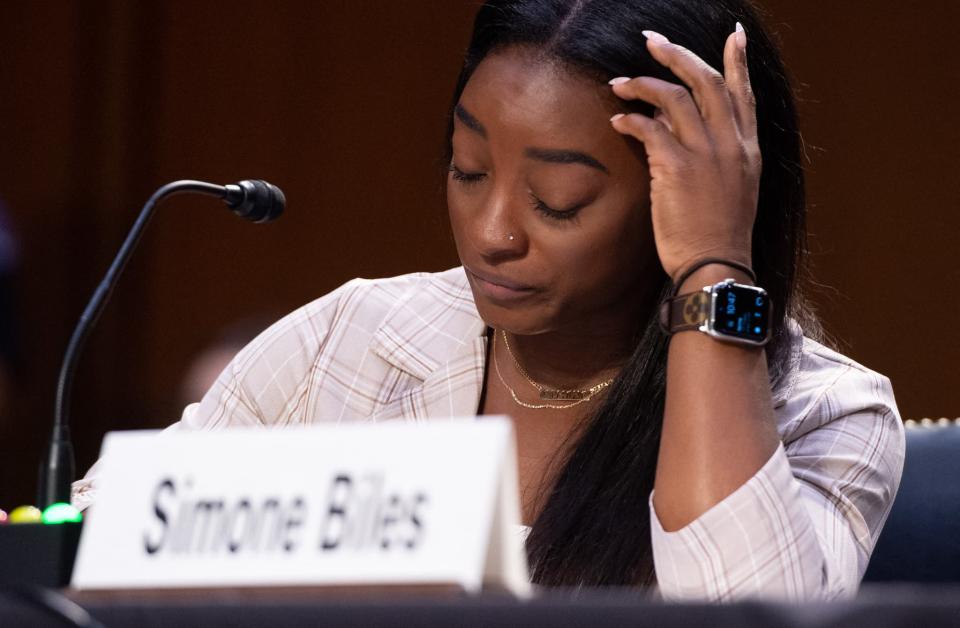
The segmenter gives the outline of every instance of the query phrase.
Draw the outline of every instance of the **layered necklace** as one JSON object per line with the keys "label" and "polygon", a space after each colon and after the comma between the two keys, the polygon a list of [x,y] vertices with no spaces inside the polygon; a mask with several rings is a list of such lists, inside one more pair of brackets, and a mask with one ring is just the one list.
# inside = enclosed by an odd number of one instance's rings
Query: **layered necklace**
{"label": "layered necklace", "polygon": [[531,404],[521,400],[514,389],[507,384],[501,373],[496,355],[496,337],[494,337],[491,359],[494,363],[496,373],[502,385],[509,391],[514,402],[522,407],[530,409],[564,409],[571,408],[591,400],[594,396],[610,386],[615,378],[606,380],[586,389],[559,389],[547,387],[533,380],[522,366],[512,350],[505,331],[500,329],[500,334],[507,351],[514,363],[516,369],[530,385],[538,391],[540,399],[544,401],[567,401],[572,403],[563,404],[547,403]]}

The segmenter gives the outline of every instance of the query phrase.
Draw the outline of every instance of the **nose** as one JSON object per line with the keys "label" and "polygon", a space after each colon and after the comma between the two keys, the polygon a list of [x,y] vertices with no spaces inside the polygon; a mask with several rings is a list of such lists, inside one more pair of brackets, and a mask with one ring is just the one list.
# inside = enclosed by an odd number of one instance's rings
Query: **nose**
{"label": "nose", "polygon": [[516,194],[502,188],[493,188],[477,212],[473,226],[473,243],[478,253],[491,265],[521,257],[526,253],[528,242],[527,234],[523,227],[522,212],[525,208],[519,204]]}

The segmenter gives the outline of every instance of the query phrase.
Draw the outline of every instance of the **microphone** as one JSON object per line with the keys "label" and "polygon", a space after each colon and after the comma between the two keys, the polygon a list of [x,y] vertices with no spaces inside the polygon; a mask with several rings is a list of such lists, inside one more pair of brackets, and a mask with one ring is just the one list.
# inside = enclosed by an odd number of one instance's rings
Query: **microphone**
{"label": "microphone", "polygon": [[224,199],[233,212],[239,216],[257,223],[269,222],[280,216],[285,206],[285,198],[282,191],[277,187],[263,180],[245,180],[236,184],[226,185]]}
{"label": "microphone", "polygon": [[163,185],[147,201],[104,277],[84,310],[68,344],[60,372],[57,385],[53,428],[45,459],[40,470],[38,504],[42,510],[53,503],[70,501],[71,484],[75,475],[74,451],[69,432],[69,402],[79,353],[93,326],[99,318],[116,284],[158,203],[169,196],[186,193],[197,193],[221,198],[236,215],[256,223],[270,222],[281,215],[285,207],[285,196],[279,188],[263,180],[247,180],[224,186],[193,180],[180,180]]}

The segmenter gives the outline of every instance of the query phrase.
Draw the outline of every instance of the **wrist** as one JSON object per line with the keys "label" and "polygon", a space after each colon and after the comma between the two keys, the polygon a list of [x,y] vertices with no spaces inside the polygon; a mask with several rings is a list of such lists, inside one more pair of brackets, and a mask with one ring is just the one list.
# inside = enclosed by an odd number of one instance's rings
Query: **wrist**
{"label": "wrist", "polygon": [[719,263],[710,263],[699,268],[683,280],[682,284],[676,286],[676,294],[684,294],[700,290],[706,286],[715,284],[729,278],[733,279],[738,283],[748,285],[756,284],[747,273],[739,269]]}
{"label": "wrist", "polygon": [[763,346],[769,341],[772,309],[768,294],[761,288],[753,286],[752,273],[746,266],[743,270],[728,267],[722,261],[692,268],[687,279],[682,279],[671,296],[662,303],[659,314],[659,322],[662,330],[669,335],[687,331],[700,331],[718,340],[752,346]]}

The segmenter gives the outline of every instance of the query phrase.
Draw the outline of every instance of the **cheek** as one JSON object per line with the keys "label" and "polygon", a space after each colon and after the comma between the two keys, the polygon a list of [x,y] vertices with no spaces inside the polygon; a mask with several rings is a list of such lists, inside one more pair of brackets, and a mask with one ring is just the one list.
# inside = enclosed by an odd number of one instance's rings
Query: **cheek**
{"label": "cheek", "polygon": [[[637,263],[656,255],[650,209],[649,190],[649,177],[638,176],[636,180],[632,180],[620,189],[615,204],[611,204],[608,214],[610,221],[606,226],[606,234],[602,245],[608,247],[602,255],[620,266],[621,271],[645,265]],[[638,172],[644,172],[638,163]]]}
{"label": "cheek", "polygon": [[607,208],[606,220],[587,226],[577,232],[571,231],[567,245],[556,250],[554,262],[557,268],[568,269],[559,276],[570,294],[578,294],[585,302],[599,303],[615,299],[625,286],[631,286],[647,281],[651,262],[656,259],[656,251],[649,219],[648,204],[638,201],[632,209],[621,209]]}
{"label": "cheek", "polygon": [[609,257],[616,266],[623,279],[628,279],[631,274],[646,273],[651,261],[657,259],[656,248],[650,216],[648,203],[642,203],[635,207],[621,224],[620,228],[613,231],[609,245]]}
{"label": "cheek", "polygon": [[451,184],[448,179],[446,190],[446,202],[450,224],[454,239],[458,247],[463,237],[467,224],[466,220],[467,214],[466,204],[462,194],[457,190],[457,186]]}
{"label": "cheek", "polygon": [[640,253],[649,253],[654,251],[655,245],[651,220],[648,203],[640,203],[631,210],[611,236],[611,248],[623,257],[633,258]]}

